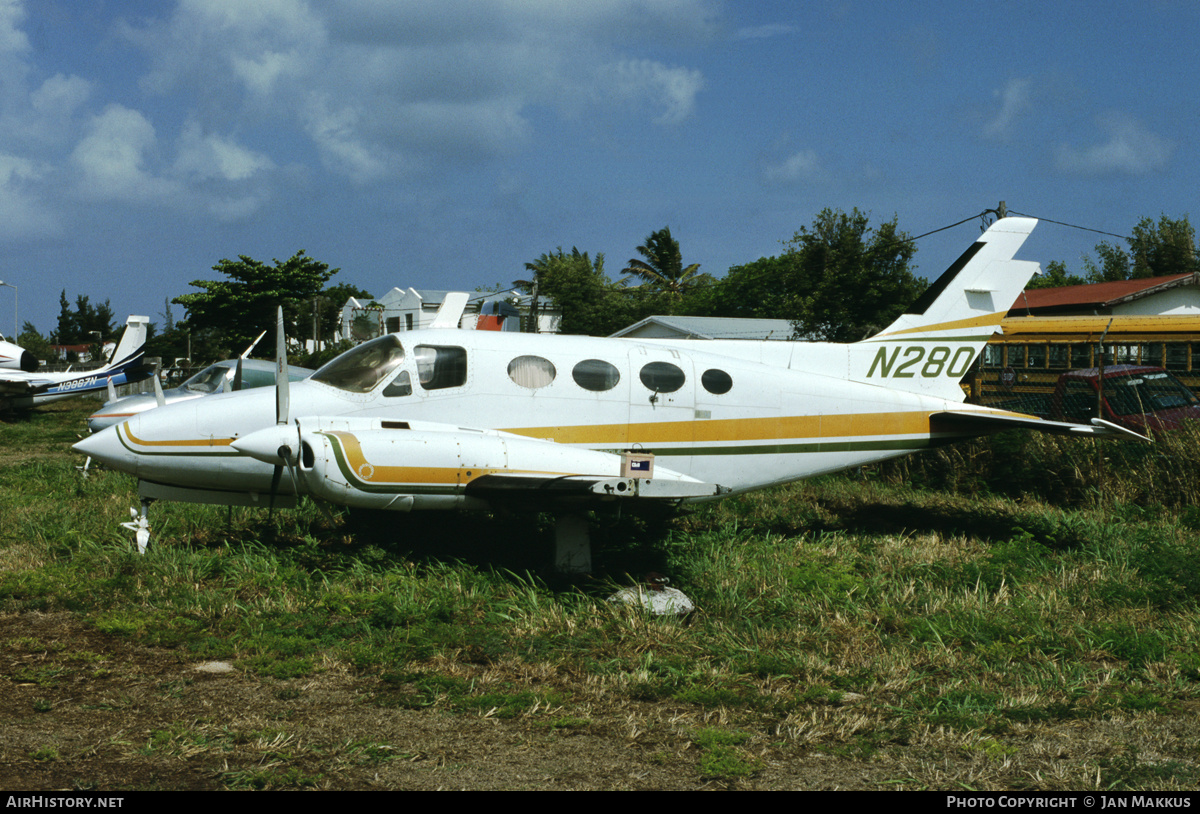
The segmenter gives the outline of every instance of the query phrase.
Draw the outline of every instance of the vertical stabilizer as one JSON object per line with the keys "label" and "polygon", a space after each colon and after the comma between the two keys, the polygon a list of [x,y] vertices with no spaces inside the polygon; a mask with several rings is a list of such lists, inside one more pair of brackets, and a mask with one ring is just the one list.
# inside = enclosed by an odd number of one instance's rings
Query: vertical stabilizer
{"label": "vertical stabilizer", "polygon": [[850,346],[850,379],[961,401],[964,396],[959,384],[1022,290],[1040,266],[1035,262],[1013,259],[1037,223],[1035,219],[1010,217],[997,221],[945,271],[911,307],[880,334]]}
{"label": "vertical stabilizer", "polygon": [[449,292],[445,297],[430,327],[435,328],[458,328],[464,311],[470,296],[467,292]]}
{"label": "vertical stabilizer", "polygon": [[148,334],[149,317],[132,315],[128,317],[125,330],[108,363],[107,368],[119,367],[128,362],[135,357],[143,353]]}

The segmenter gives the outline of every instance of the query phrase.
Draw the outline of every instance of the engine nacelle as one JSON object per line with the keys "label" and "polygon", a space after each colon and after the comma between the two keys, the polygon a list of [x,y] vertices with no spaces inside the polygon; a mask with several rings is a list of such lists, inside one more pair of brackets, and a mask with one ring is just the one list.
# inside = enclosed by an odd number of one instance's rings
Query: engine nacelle
{"label": "engine nacelle", "polygon": [[581,475],[604,479],[620,477],[621,459],[618,455],[492,431],[482,431],[431,424],[369,420],[300,420],[299,476],[304,490],[316,497],[351,506],[398,510],[486,507],[486,500],[472,494],[470,485],[490,476],[503,475],[507,484],[519,483],[524,494],[556,481]]}
{"label": "engine nacelle", "polygon": [[35,372],[39,365],[37,360],[30,352],[11,342],[0,340],[0,369],[20,370],[26,372]]}
{"label": "engine nacelle", "polygon": [[[491,430],[477,430],[433,423],[355,419],[310,418],[298,420],[300,448],[296,463],[302,491],[331,502],[360,507],[406,511],[415,509],[486,508],[490,500],[560,502],[601,502],[624,498],[675,500],[711,497],[726,491],[661,467],[652,480],[622,476],[621,454],[582,448]],[[289,431],[281,427],[282,436],[265,433],[258,456],[269,461],[271,449],[280,448]],[[250,443],[238,443],[239,448],[248,448]]]}

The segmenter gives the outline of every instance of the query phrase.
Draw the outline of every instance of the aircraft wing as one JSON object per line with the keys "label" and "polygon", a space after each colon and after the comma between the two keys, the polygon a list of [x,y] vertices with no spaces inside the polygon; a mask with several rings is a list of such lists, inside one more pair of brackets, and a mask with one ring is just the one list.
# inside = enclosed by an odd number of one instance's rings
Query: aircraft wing
{"label": "aircraft wing", "polygon": [[297,489],[334,503],[369,508],[437,508],[465,498],[581,502],[627,498],[669,501],[719,496],[729,490],[658,466],[652,479],[622,475],[622,454],[576,447],[508,433],[433,423],[375,419],[314,417],[298,419],[294,425],[277,425],[237,439],[230,445],[240,452],[278,467],[294,467]]}
{"label": "aircraft wing", "polygon": [[40,384],[44,384],[45,380],[34,380],[14,372],[0,372],[0,396],[16,396],[29,394]]}
{"label": "aircraft wing", "polygon": [[1026,429],[1057,434],[1121,438],[1150,441],[1147,437],[1103,419],[1093,418],[1090,425],[1048,420],[1029,415],[988,410],[934,412],[930,417],[936,433],[939,424],[949,428],[961,428],[975,433],[990,430],[1001,431],[1008,429]]}

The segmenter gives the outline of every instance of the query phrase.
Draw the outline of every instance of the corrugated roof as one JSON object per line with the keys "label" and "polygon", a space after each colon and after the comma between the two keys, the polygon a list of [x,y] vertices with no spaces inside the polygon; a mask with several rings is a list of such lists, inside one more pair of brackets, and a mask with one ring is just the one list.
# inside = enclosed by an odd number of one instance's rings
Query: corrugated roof
{"label": "corrugated roof", "polygon": [[719,317],[669,316],[656,315],[648,317],[611,335],[615,337],[627,336],[650,324],[662,326],[687,338],[708,339],[755,339],[790,340],[793,334],[792,321],[779,319],[755,319]]}
{"label": "corrugated roof", "polygon": [[1053,288],[1027,290],[1018,296],[1010,310],[1017,313],[1055,309],[1077,309],[1090,306],[1096,308],[1106,307],[1140,298],[1181,285],[1197,284],[1197,274],[1187,273],[1159,277]]}

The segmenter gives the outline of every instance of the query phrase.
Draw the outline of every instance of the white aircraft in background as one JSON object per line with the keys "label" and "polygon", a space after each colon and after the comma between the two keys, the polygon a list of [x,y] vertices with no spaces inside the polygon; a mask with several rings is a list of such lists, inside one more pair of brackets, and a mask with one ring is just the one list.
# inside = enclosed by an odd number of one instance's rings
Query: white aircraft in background
{"label": "white aircraft in background", "polygon": [[[112,355],[103,367],[88,371],[52,373],[37,372],[36,363],[33,370],[26,370],[24,357],[21,357],[22,370],[0,369],[0,409],[27,409],[37,405],[74,397],[87,393],[106,390],[110,383],[117,386],[143,380],[151,375],[151,369],[144,365],[144,347],[147,340],[149,317],[130,315],[123,334]],[[0,354],[9,355],[8,349],[18,347],[4,342]]]}
{"label": "white aircraft in background", "polygon": [[607,503],[672,503],[709,500],[874,462],[953,441],[1015,427],[1094,435],[1132,435],[1096,418],[1090,426],[1054,422],[965,403],[960,382],[1038,265],[1012,259],[1037,221],[1006,217],[992,226],[893,324],[876,336],[853,344],[764,341],[639,340],[430,329],[386,335],[346,352],[300,383],[216,396],[153,410],[78,442],[75,449],[137,477],[143,502],[139,548],[148,536],[147,507],[155,499],[266,506],[292,502],[297,493],[352,507],[400,511],[526,505],[557,513],[556,565],[562,570],[589,570],[590,546],[583,511]]}
{"label": "white aircraft in background", "polygon": [[[178,386],[164,391],[156,376],[152,376],[153,392],[136,394],[118,398],[114,388],[109,388],[109,400],[87,419],[89,431],[96,432],[125,420],[135,414],[164,405],[220,393],[267,386],[275,383],[276,364],[272,362],[247,358],[264,334],[264,330],[238,358],[216,362],[193,375]],[[311,375],[312,369],[288,365],[288,376],[291,381],[297,381]]]}
{"label": "white aircraft in background", "polygon": [[38,367],[38,361],[30,352],[13,343],[6,341],[0,334],[0,376],[4,370],[18,370],[26,372],[35,372]]}

